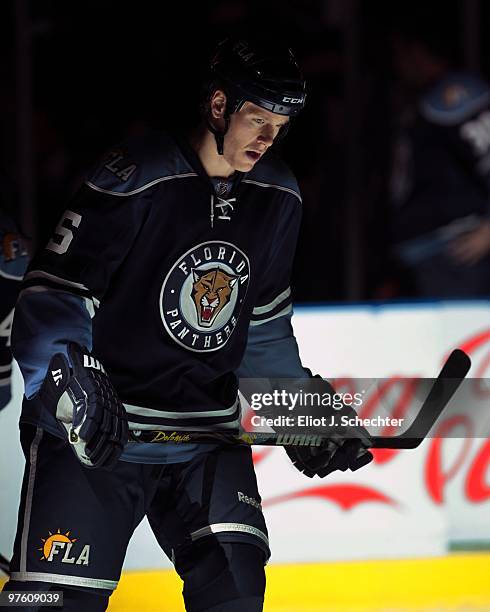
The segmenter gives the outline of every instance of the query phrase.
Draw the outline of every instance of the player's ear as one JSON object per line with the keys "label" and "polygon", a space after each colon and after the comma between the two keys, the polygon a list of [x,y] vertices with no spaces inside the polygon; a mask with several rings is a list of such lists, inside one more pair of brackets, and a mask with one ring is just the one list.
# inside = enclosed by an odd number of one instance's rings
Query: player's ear
{"label": "player's ear", "polygon": [[211,116],[216,119],[220,119],[224,117],[225,112],[226,108],[226,95],[223,90],[217,89],[212,95],[210,101],[210,106]]}

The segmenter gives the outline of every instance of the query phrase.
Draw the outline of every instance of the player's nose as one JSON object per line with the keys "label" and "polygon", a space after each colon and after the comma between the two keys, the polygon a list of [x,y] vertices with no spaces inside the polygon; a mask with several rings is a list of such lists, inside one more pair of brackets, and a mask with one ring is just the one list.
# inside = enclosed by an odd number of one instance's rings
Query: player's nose
{"label": "player's nose", "polygon": [[275,135],[275,131],[273,126],[269,125],[264,125],[259,136],[259,141],[261,144],[265,144],[266,146],[270,146],[273,142]]}

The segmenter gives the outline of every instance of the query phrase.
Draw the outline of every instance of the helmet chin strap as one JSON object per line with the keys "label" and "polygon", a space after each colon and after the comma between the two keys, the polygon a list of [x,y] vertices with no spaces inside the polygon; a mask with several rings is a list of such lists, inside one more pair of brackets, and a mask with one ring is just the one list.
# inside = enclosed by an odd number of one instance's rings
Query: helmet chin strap
{"label": "helmet chin strap", "polygon": [[219,155],[223,155],[224,147],[224,138],[229,128],[230,120],[229,115],[227,114],[223,117],[225,122],[225,126],[223,131],[216,129],[212,124],[209,118],[206,118],[207,128],[212,132],[214,136],[216,141],[217,151]]}

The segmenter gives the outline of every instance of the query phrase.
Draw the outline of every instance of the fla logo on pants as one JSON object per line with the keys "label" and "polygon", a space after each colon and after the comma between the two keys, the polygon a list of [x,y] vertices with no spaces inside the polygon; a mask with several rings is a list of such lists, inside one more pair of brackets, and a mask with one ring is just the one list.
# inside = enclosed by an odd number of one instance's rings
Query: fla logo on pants
{"label": "fla logo on pants", "polygon": [[58,561],[62,563],[89,566],[90,545],[86,544],[82,546],[78,543],[76,538],[70,538],[70,530],[62,534],[59,528],[54,534],[49,531],[49,536],[46,538],[41,538],[43,545],[38,550],[43,553],[40,560],[49,562]]}

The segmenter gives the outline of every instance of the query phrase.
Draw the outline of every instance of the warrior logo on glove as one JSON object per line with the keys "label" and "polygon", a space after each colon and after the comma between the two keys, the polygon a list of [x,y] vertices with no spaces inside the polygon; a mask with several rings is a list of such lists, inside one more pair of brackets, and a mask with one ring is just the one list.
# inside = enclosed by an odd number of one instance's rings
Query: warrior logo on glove
{"label": "warrior logo on glove", "polygon": [[47,375],[38,395],[45,408],[53,412],[64,431],[78,459],[84,466],[93,468],[100,467],[111,469],[115,466],[128,439],[128,425],[124,407],[102,365],[86,348],[71,342],[68,346],[69,362],[64,354],[58,353],[51,359]]}

